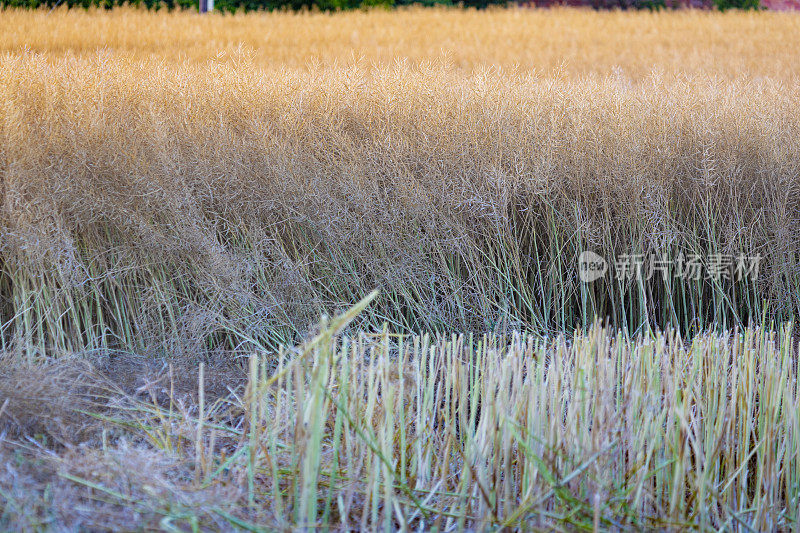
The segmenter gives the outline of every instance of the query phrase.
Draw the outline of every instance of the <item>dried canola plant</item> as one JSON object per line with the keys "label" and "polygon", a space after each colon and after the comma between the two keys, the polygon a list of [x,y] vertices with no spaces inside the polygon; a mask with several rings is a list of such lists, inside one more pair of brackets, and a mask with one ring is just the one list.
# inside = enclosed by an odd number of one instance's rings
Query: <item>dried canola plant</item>
{"label": "dried canola plant", "polygon": [[[35,354],[101,348],[143,349],[169,342],[168,350],[243,350],[269,348],[296,337],[323,312],[334,312],[379,286],[383,294],[368,323],[388,322],[399,330],[482,330],[503,324],[554,332],[608,317],[617,328],[677,327],[685,332],[791,318],[798,309],[800,94],[794,85],[763,77],[726,82],[700,75],[684,80],[655,75],[637,84],[616,73],[594,78],[559,79],[482,71],[469,74],[441,67],[324,68],[263,70],[252,65],[175,65],[111,55],[55,58],[26,51],[4,57],[0,66],[0,95],[3,111],[0,315],[3,347]],[[577,279],[578,254],[587,248],[611,260],[632,253],[659,255],[759,254],[762,259],[756,280],[687,279],[675,275],[619,280],[611,273],[590,285]]]}

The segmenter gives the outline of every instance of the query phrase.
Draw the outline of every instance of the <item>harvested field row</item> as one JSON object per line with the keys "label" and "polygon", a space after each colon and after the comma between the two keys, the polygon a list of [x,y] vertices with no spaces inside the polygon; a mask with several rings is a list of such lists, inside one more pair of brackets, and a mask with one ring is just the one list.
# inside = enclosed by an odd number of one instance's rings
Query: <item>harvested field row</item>
{"label": "harvested field row", "polygon": [[[325,325],[319,335],[302,346],[242,361],[233,394],[217,396],[203,392],[219,375],[207,367],[192,392],[176,386],[172,370],[140,375],[138,396],[85,377],[85,369],[76,386],[64,377],[64,365],[0,375],[0,391],[11,398],[5,410],[13,416],[26,408],[24,394],[45,382],[61,394],[41,396],[52,407],[28,422],[39,424],[40,437],[62,442],[67,431],[52,420],[69,420],[90,446],[58,448],[44,457],[28,444],[0,443],[0,458],[8,465],[0,489],[7,502],[2,523],[34,528],[50,519],[63,526],[107,530],[129,529],[129,525],[255,531],[325,525],[334,529],[485,530],[503,526],[522,530],[738,528],[742,523],[759,530],[788,530],[798,522],[800,421],[797,355],[789,329],[780,334],[754,329],[730,335],[699,336],[687,344],[675,332],[626,340],[598,327],[584,334],[544,340],[526,336],[399,337],[385,333],[340,339],[335,334],[353,314]],[[92,400],[99,419],[78,419],[64,407],[66,397],[85,410]]]}

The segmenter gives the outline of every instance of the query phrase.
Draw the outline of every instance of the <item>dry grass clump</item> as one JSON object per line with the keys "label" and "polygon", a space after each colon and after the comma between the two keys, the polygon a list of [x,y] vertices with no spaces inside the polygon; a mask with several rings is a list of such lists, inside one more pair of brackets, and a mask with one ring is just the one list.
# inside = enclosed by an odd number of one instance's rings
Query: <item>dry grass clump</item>
{"label": "dry grass clump", "polygon": [[191,487],[185,480],[185,464],[169,455],[146,446],[133,446],[123,440],[105,448],[85,446],[63,450],[57,453],[14,442],[0,442],[0,460],[4,466],[4,474],[0,482],[0,526],[9,531],[108,531],[169,530],[175,523],[183,530],[202,523],[205,530],[233,531],[235,522],[206,510],[217,509],[219,513],[236,512],[237,495],[234,489],[216,486],[205,489]]}
{"label": "dry grass clump", "polygon": [[[57,453],[6,442],[1,451],[8,474],[0,478],[4,522],[22,528],[47,523],[113,530],[133,523],[160,527],[263,530],[327,527],[336,530],[481,530],[505,527],[516,529],[727,529],[788,530],[798,525],[800,428],[797,347],[788,328],[779,334],[760,329],[698,336],[688,343],[673,331],[629,338],[596,326],[587,333],[547,339],[517,334],[506,336],[398,336],[385,333],[342,338],[337,335],[363,304],[324,326],[317,337],[296,348],[283,348],[278,355],[252,355],[246,384],[221,401],[203,401],[206,382],[201,372],[198,384],[200,404],[122,400],[104,417],[103,446],[73,448]],[[29,469],[36,460],[41,465],[38,482]]]}
{"label": "dry grass clump", "polygon": [[[36,354],[112,347],[180,352],[262,349],[293,338],[319,317],[381,286],[382,302],[367,318],[375,325],[387,320],[397,329],[486,330],[504,321],[541,330],[569,329],[607,316],[615,327],[672,326],[688,332],[770,318],[781,320],[796,316],[800,303],[800,158],[800,94],[797,84],[753,77],[729,82],[702,75],[681,79],[656,74],[636,84],[622,74],[568,79],[484,71],[469,73],[438,67],[264,69],[243,58],[238,64],[165,64],[109,52],[82,58],[24,52],[0,58],[2,204],[0,208],[0,328],[3,346]],[[612,274],[588,286],[577,279],[577,255],[589,248],[611,260],[620,254],[699,255],[706,263],[713,254],[762,255],[758,280],[679,279],[616,280]]]}
{"label": "dry grass clump", "polygon": [[81,359],[64,359],[44,365],[29,366],[5,357],[0,363],[0,435],[10,437],[31,436],[51,443],[66,444],[82,441],[93,428],[92,418],[81,412],[99,408],[97,397],[103,389],[89,363]]}

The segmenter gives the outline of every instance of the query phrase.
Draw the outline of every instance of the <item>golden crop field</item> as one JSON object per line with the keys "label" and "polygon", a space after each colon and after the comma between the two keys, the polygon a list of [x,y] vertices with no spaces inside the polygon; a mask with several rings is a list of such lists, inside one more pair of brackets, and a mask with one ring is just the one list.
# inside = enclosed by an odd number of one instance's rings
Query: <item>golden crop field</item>
{"label": "golden crop field", "polygon": [[[0,457],[9,475],[0,477],[0,528],[20,530],[126,529],[265,530],[321,527],[336,530],[652,529],[796,530],[800,525],[800,393],[797,382],[798,340],[791,325],[800,312],[800,16],[773,12],[600,12],[577,9],[409,9],[318,13],[212,14],[121,9],[83,10],[0,10]],[[606,268],[587,280],[584,256]]]}
{"label": "golden crop field", "polygon": [[240,64],[261,68],[316,70],[322,67],[344,68],[356,63],[368,67],[401,64],[447,66],[467,74],[478,68],[501,69],[509,76],[534,73],[545,78],[572,78],[595,74],[603,77],[619,70],[627,79],[642,80],[654,71],[677,75],[714,75],[728,80],[764,77],[790,82],[797,80],[800,65],[796,51],[800,41],[800,20],[791,13],[730,12],[725,14],[693,11],[651,13],[641,12],[600,12],[572,9],[553,10],[497,9],[485,12],[444,9],[295,14],[287,13],[200,16],[195,13],[160,13],[122,9],[107,13],[58,10],[50,12],[5,11],[0,22],[0,50],[15,55],[26,49],[54,59],[71,55],[90,56],[103,49],[112,57],[154,58],[174,63],[215,64]]}

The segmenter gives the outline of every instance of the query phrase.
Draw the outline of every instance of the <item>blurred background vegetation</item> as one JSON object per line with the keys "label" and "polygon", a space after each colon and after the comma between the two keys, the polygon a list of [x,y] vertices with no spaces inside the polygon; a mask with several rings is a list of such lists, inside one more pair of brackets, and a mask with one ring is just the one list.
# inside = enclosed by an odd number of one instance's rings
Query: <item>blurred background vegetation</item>
{"label": "blurred background vegetation", "polygon": [[[486,8],[493,5],[502,6],[517,4],[534,7],[548,7],[557,5],[584,6],[596,9],[674,9],[688,7],[706,9],[762,9],[761,0],[536,0],[520,2],[505,0],[215,0],[214,7],[217,11],[234,13],[238,11],[309,10],[334,11],[374,7],[384,7],[388,8],[412,5],[435,6],[435,5]],[[108,9],[121,5],[143,6],[149,9],[198,9],[199,0],[0,0],[0,7],[18,7],[31,8],[65,6],[72,8],[85,8],[96,7]]]}

